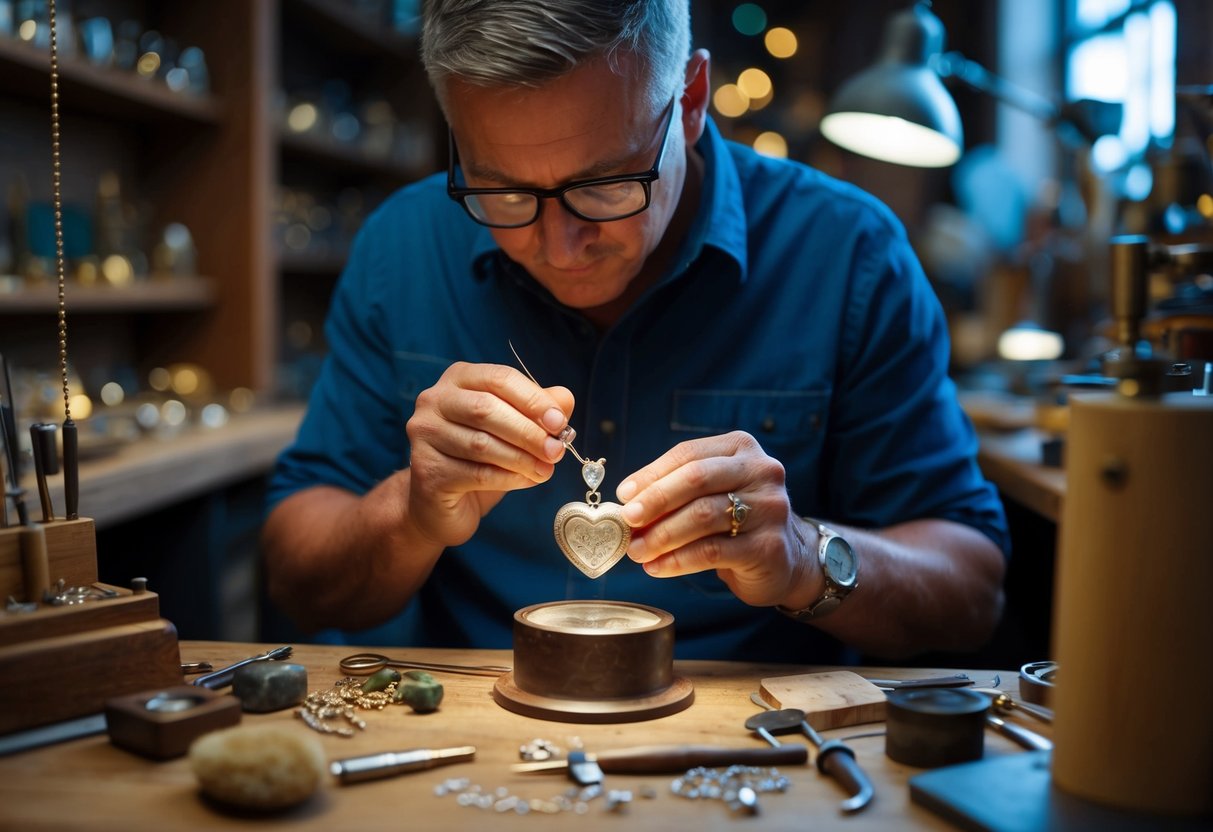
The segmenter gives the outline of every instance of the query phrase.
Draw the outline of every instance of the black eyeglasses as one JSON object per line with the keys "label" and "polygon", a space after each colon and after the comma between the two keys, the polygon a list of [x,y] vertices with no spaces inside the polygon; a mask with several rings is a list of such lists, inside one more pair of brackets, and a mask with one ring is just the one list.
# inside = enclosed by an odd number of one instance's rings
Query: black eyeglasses
{"label": "black eyeglasses", "polygon": [[674,100],[666,108],[661,143],[653,165],[647,172],[615,175],[574,181],[554,189],[522,188],[467,188],[456,186],[455,169],[458,162],[457,149],[451,132],[448,127],[449,157],[447,191],[450,198],[461,203],[470,216],[480,224],[497,228],[517,228],[529,225],[538,218],[542,199],[555,198],[573,215],[583,220],[595,222],[609,222],[633,216],[648,209],[651,198],[651,183],[658,179],[673,118]]}

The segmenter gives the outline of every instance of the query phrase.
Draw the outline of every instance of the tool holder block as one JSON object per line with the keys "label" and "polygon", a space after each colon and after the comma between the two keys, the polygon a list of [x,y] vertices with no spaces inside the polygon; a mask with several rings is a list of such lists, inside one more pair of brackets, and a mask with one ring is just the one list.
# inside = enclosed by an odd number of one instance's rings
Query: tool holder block
{"label": "tool holder block", "polygon": [[[50,582],[55,583],[62,578],[67,586],[92,585],[118,593],[114,597],[61,607],[43,603],[32,612],[0,612],[0,735],[103,711],[107,699],[150,689],[183,684],[176,626],[160,617],[158,596],[152,591],[137,592],[99,583],[94,526],[92,519],[44,523]],[[0,529],[0,596],[32,601],[25,597],[21,528]]]}

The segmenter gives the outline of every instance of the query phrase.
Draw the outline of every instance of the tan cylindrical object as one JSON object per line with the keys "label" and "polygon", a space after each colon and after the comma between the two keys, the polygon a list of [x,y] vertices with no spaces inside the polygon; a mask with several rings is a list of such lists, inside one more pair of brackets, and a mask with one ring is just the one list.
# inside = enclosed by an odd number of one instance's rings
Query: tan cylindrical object
{"label": "tan cylindrical object", "polygon": [[1160,814],[1189,815],[1213,812],[1213,710],[1203,700],[1213,685],[1213,545],[1210,529],[1213,506],[1213,401],[1184,394],[1149,400],[1130,400],[1111,394],[1074,395],[1066,452],[1067,485],[1060,530],[1053,652],[1058,664],[1052,781],[1066,792],[1103,804]]}
{"label": "tan cylindrical object", "polygon": [[50,588],[49,564],[48,550],[44,528],[38,524],[32,524],[22,528],[20,534],[20,543],[22,562],[23,584],[26,602],[40,603],[46,590]]}

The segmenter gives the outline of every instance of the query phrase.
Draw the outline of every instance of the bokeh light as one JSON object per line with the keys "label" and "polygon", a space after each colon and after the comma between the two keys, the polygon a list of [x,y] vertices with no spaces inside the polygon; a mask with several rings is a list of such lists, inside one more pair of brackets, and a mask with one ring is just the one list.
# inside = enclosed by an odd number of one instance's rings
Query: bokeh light
{"label": "bokeh light", "polygon": [[100,390],[100,397],[104,404],[111,406],[115,406],[122,403],[125,398],[125,392],[123,388],[119,383],[111,381],[104,384]]}
{"label": "bokeh light", "polygon": [[764,39],[765,48],[773,57],[784,59],[791,57],[795,54],[798,48],[798,42],[795,34],[789,29],[782,27],[774,27],[766,32]]}
{"label": "bokeh light", "polygon": [[761,7],[753,3],[744,3],[736,6],[732,14],[732,22],[734,27],[739,33],[752,36],[760,34],[767,26],[767,15]]}
{"label": "bokeh light", "polygon": [[760,100],[768,97],[772,92],[772,82],[767,73],[757,67],[750,67],[741,72],[737,81],[737,86],[750,100]]}
{"label": "bokeh light", "polygon": [[786,139],[778,133],[771,130],[758,134],[753,143],[754,150],[763,155],[778,158],[787,158],[788,150]]}
{"label": "bokeh light", "polygon": [[713,96],[713,103],[717,111],[723,116],[733,118],[740,116],[748,110],[750,105],[750,99],[734,84],[724,84],[717,88]]}

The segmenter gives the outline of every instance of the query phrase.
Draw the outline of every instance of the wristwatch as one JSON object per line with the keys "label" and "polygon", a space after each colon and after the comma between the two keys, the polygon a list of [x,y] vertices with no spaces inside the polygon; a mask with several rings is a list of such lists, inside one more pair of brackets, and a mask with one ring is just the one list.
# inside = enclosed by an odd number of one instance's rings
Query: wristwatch
{"label": "wristwatch", "polygon": [[826,586],[822,595],[806,607],[794,611],[781,605],[777,607],[780,612],[798,621],[807,621],[821,618],[836,609],[849,594],[856,589],[859,564],[856,552],[844,538],[818,521],[806,517],[802,518],[814,527],[819,535],[818,558]]}

